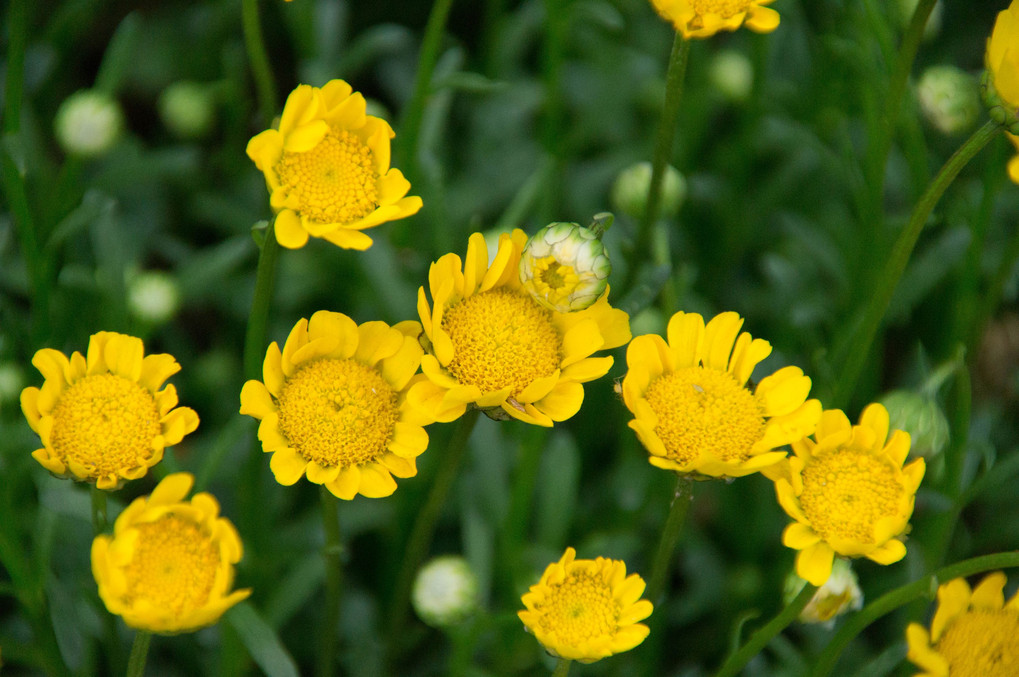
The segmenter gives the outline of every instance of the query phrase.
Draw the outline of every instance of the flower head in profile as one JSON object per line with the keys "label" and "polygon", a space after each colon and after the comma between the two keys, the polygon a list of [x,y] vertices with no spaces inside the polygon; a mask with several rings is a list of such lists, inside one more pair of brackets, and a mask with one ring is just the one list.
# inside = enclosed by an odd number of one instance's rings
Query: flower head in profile
{"label": "flower head in profile", "polygon": [[939,586],[937,593],[938,606],[929,630],[914,622],[907,627],[908,659],[925,671],[915,677],[963,677],[967,676],[994,677],[1012,677],[1019,674],[1019,595],[1014,595],[1006,604],[1003,593],[1007,578],[1002,572],[995,572],[986,576],[972,591],[965,579],[957,578]]}
{"label": "flower head in profile", "polygon": [[227,609],[249,596],[250,590],[232,590],[235,565],[243,556],[242,543],[232,523],[219,515],[219,505],[214,497],[205,492],[196,494],[188,501],[184,500],[195,480],[189,473],[175,473],[164,478],[149,496],[135,499],[116,520],[113,536],[99,535],[94,539],[91,551],[92,568],[101,598],[110,612],[121,616],[129,627],[156,633],[171,634],[191,631],[214,624]]}
{"label": "flower head in profile", "polygon": [[372,240],[363,230],[416,213],[423,206],[420,197],[406,196],[411,186],[398,169],[390,168],[390,141],[395,133],[386,121],[366,114],[365,99],[342,80],[333,80],[321,88],[301,84],[288,97],[277,129],[263,131],[248,142],[247,154],[264,174],[270,194],[270,203],[276,215],[274,232],[281,245],[290,248],[302,248],[310,236],[322,238],[340,247],[363,250],[371,246]]}
{"label": "flower head in profile", "polygon": [[418,308],[423,327],[427,352],[422,359],[422,370],[429,380],[421,402],[441,422],[461,416],[469,403],[497,417],[508,416],[545,427],[574,416],[584,399],[583,383],[602,377],[612,365],[612,357],[592,357],[596,351],[618,347],[630,339],[628,314],[608,305],[608,289],[587,309],[565,314],[542,306],[523,288],[517,268],[528,236],[520,229],[501,236],[491,264],[483,235],[477,232],[470,237],[465,261],[450,252],[432,264],[429,273],[430,304],[423,286],[419,291]]}
{"label": "flower head in profile", "polygon": [[588,663],[629,650],[639,645],[649,634],[648,626],[639,622],[649,617],[653,610],[652,602],[640,599],[646,584],[638,574],[627,575],[625,562],[600,557],[594,560],[575,559],[576,551],[570,546],[559,561],[549,565],[540,580],[521,598],[527,610],[518,611],[518,617],[549,653],[561,658]]}
{"label": "flower head in profile", "polygon": [[900,561],[907,551],[901,538],[908,530],[916,492],[925,472],[925,461],[920,458],[903,467],[910,448],[910,434],[897,430],[889,436],[889,414],[881,404],[871,404],[862,413],[859,425],[853,426],[841,410],[824,410],[813,438],[807,437],[793,444],[794,455],[763,472],[774,481],[778,502],[794,521],[783,532],[783,544],[799,551],[796,560],[797,574],[814,585],[823,585],[831,574],[834,556],[864,557],[885,565]]}
{"label": "flower head in profile", "polygon": [[984,88],[985,102],[990,110],[990,116],[1013,134],[1019,134],[1019,0],[1012,0],[1010,7],[998,13],[990,38],[988,39],[985,60],[986,72],[983,84]]}
{"label": "flower head in profile", "polygon": [[778,26],[780,19],[778,12],[766,6],[774,0],[651,0],[652,5],[661,16],[672,23],[684,38],[706,38],[714,35],[720,31],[734,31],[744,26],[758,33],[770,33]]}
{"label": "flower head in profile", "polygon": [[779,462],[787,453],[776,449],[812,433],[822,410],[819,401],[807,399],[811,382],[798,367],[788,366],[762,379],[754,390],[746,386],[756,365],[771,353],[771,344],[740,330],[744,320],[734,312],[721,313],[706,324],[700,314],[677,312],[667,325],[667,340],[651,333],[634,338],[627,350],[628,371],[622,383],[623,399],[634,418],[629,424],[649,453],[650,464],[694,477],[741,477]]}
{"label": "flower head in profile", "polygon": [[57,350],[43,349],[36,352],[32,362],[46,380],[41,388],[29,387],[21,392],[21,406],[29,425],[41,438],[43,446],[31,455],[52,474],[95,483],[100,490],[118,489],[126,480],[138,479],[162,459],[165,448],[178,443],[198,426],[198,416],[191,408],[179,407],[176,389],[172,384],[163,385],[168,378],[180,370],[180,364],[169,354],[145,355],[142,339],[113,332],[99,332],[90,338],[86,357],[76,351],[68,358]]}
{"label": "flower head in profile", "polygon": [[263,366],[263,381],[249,380],[242,389],[240,413],[259,419],[258,437],[265,452],[273,454],[269,465],[279,483],[290,487],[304,475],[313,483],[323,485],[337,497],[348,500],[359,494],[369,497],[389,496],[397,489],[393,477],[408,478],[417,475],[416,459],[427,447],[428,437],[422,426],[432,421],[410,405],[407,396],[416,381],[422,353],[417,338],[421,327],[415,322],[404,322],[391,327],[383,322],[369,322],[359,325],[343,314],[323,310],[297,322],[281,351],[275,341],[269,346]]}

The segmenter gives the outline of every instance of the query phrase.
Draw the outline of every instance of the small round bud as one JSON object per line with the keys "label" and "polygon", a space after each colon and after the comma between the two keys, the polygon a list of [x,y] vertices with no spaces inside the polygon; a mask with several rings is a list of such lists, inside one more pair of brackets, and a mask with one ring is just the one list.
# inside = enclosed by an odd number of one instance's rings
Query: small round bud
{"label": "small round bud", "polygon": [[[810,601],[800,614],[799,620],[804,623],[822,624],[830,628],[833,624],[836,617],[851,610],[859,610],[863,604],[863,595],[849,561],[837,556],[833,561],[832,573],[826,582],[819,587]],[[784,597],[787,603],[797,596],[807,582],[792,572],[786,578],[784,589]]]}
{"label": "small round bud", "polygon": [[[652,165],[648,162],[639,162],[623,170],[617,177],[612,187],[611,198],[614,208],[637,220],[643,218],[652,172]],[[663,178],[661,190],[660,216],[668,218],[677,215],[686,195],[686,183],[682,174],[672,166],[667,165]]]}
{"label": "small round bud", "polygon": [[118,102],[107,94],[94,90],[80,90],[63,101],[58,110],[54,121],[56,137],[63,150],[69,154],[87,157],[94,157],[102,155],[109,151],[121,136],[124,126],[123,114]]}
{"label": "small round bud", "polygon": [[0,410],[11,403],[18,403],[21,391],[25,386],[25,375],[24,370],[15,363],[0,363]]}
{"label": "small round bud", "polygon": [[477,610],[479,603],[478,580],[464,557],[449,555],[434,558],[419,570],[414,583],[412,593],[412,604],[417,614],[423,622],[434,627],[445,627],[462,622]]}
{"label": "small round bud", "polygon": [[718,52],[713,58],[710,64],[708,76],[712,86],[728,100],[735,103],[744,102],[749,96],[753,86],[754,73],[751,61],[740,51],[726,49]]}
{"label": "small round bud", "polygon": [[888,411],[890,430],[898,429],[909,433],[911,437],[910,452],[916,456],[932,458],[940,454],[948,443],[950,435],[947,418],[936,401],[932,398],[909,390],[896,390],[885,394],[879,400]]}
{"label": "small round bud", "polygon": [[608,255],[602,243],[591,229],[572,223],[559,222],[551,224],[543,228],[530,238],[521,256],[519,267],[520,280],[524,287],[542,306],[558,312],[565,313],[582,310],[592,305],[605,291],[611,267]]}
{"label": "small round bud", "polygon": [[128,307],[131,314],[143,322],[153,325],[163,324],[171,319],[177,311],[180,301],[179,287],[173,276],[159,271],[149,271],[138,274],[129,282],[128,291]]}
{"label": "small round bud", "polygon": [[212,129],[215,119],[215,98],[209,86],[190,81],[180,81],[172,84],[163,91],[157,103],[157,108],[164,125],[176,136],[183,139],[197,139],[206,136]]}
{"label": "small round bud", "polygon": [[924,117],[937,129],[947,135],[959,134],[973,127],[980,115],[981,109],[979,89],[975,80],[971,75],[952,65],[941,65],[929,68],[922,73],[917,85],[917,94]]}

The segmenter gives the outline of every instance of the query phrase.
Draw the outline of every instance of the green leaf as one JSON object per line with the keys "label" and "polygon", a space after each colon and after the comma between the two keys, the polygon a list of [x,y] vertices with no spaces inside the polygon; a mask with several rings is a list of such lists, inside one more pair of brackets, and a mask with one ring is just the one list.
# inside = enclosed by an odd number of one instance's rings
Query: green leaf
{"label": "green leaf", "polygon": [[265,673],[268,677],[298,677],[299,673],[296,663],[284,646],[275,631],[268,624],[250,602],[244,601],[231,608],[225,615],[225,619],[234,629],[254,661]]}
{"label": "green leaf", "polygon": [[141,20],[137,12],[127,15],[118,26],[104,54],[95,83],[95,89],[102,91],[113,96],[123,80],[126,72],[134,64],[137,57],[141,25]]}

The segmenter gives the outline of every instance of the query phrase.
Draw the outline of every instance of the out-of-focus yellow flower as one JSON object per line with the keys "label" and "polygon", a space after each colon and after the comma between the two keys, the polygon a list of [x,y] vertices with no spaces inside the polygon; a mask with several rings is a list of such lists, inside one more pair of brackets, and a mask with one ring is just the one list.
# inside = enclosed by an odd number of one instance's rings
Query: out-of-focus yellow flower
{"label": "out-of-focus yellow flower", "polygon": [[1007,137],[1015,147],[1017,155],[1009,160],[1007,167],[1010,179],[1017,184],[1019,184],[1019,136],[1010,133],[1006,133]]}
{"label": "out-of-focus yellow flower", "polygon": [[671,22],[685,38],[707,38],[721,31],[733,31],[743,26],[759,33],[767,33],[773,31],[778,26],[780,19],[778,12],[766,6],[774,0],[651,0],[652,5],[662,17]]}
{"label": "out-of-focus yellow flower", "polygon": [[275,341],[268,348],[263,367],[263,381],[250,380],[242,387],[240,413],[259,419],[258,437],[266,453],[272,453],[270,466],[279,484],[293,485],[304,475],[313,483],[323,485],[337,497],[348,500],[359,494],[372,498],[392,495],[397,485],[392,476],[407,478],[417,475],[416,458],[427,448],[428,436],[422,426],[433,421],[408,403],[408,392],[424,378],[416,375],[423,355],[417,339],[421,330],[418,322],[404,322],[391,327],[383,322],[369,322],[359,325],[343,314],[319,310],[308,320],[302,318],[291,332],[281,352]]}
{"label": "out-of-focus yellow flower", "polygon": [[138,479],[162,459],[165,447],[173,446],[198,427],[199,419],[193,409],[178,406],[176,388],[171,383],[160,390],[167,378],[179,371],[181,367],[170,354],[145,355],[142,339],[112,332],[100,332],[91,336],[86,358],[76,351],[68,358],[57,350],[43,349],[36,352],[32,362],[46,380],[41,388],[29,387],[21,392],[21,406],[28,423],[39,435],[44,446],[31,455],[52,474],[95,483],[100,490],[118,489],[126,480]]}
{"label": "out-of-focus yellow flower", "polygon": [[910,434],[897,430],[889,437],[889,418],[887,410],[881,404],[872,404],[865,409],[858,425],[852,425],[841,410],[824,410],[813,438],[807,437],[793,444],[794,455],[762,472],[774,481],[778,502],[794,521],[783,532],[783,544],[799,551],[796,560],[797,574],[814,585],[823,585],[831,574],[834,555],[864,557],[885,565],[900,561],[907,551],[900,537],[907,532],[917,490],[926,469],[922,457],[903,467],[910,448]]}
{"label": "out-of-focus yellow flower", "polygon": [[1019,134],[1019,116],[1016,111],[1019,107],[1019,0],[1013,0],[1007,9],[999,12],[987,45],[985,61],[990,86],[986,93],[992,118],[1005,125],[1008,130],[1014,134]]}
{"label": "out-of-focus yellow flower", "polygon": [[506,415],[543,427],[569,418],[578,412],[585,396],[582,384],[605,375],[613,363],[613,357],[592,357],[596,351],[618,347],[631,339],[627,314],[608,305],[608,288],[589,308],[565,314],[545,308],[523,289],[518,270],[520,258],[528,237],[519,229],[499,237],[498,250],[491,263],[483,234],[475,232],[470,238],[465,262],[457,254],[448,253],[432,264],[429,273],[430,305],[424,287],[419,289],[418,309],[424,330],[426,352],[420,364],[430,383],[417,392],[426,398],[420,402],[439,421],[450,421],[463,414],[470,403],[492,415]]}
{"label": "out-of-focus yellow flower", "polygon": [[92,568],[101,598],[110,612],[121,616],[129,627],[156,633],[171,634],[191,631],[216,623],[227,609],[250,595],[250,589],[231,591],[234,577],[234,565],[242,558],[243,550],[241,541],[231,521],[219,516],[219,504],[209,493],[198,493],[188,501],[183,500],[195,481],[189,473],[175,473],[164,478],[148,497],[141,497],[132,502],[116,520],[113,536],[101,535],[94,539],[91,551]]}
{"label": "out-of-focus yellow flower", "polygon": [[819,401],[807,399],[811,382],[798,367],[788,366],[762,379],[752,392],[746,385],[756,365],[771,353],[771,344],[740,331],[744,320],[735,312],[721,313],[706,324],[700,314],[677,312],[667,326],[668,341],[655,334],[634,337],[627,349],[628,371],[621,386],[625,404],[635,417],[629,424],[650,454],[649,462],[655,466],[696,477],[737,477],[756,472],[785,458],[787,452],[776,449],[812,433],[822,410]]}
{"label": "out-of-focus yellow flower", "polygon": [[956,578],[938,587],[938,606],[929,630],[913,622],[907,627],[908,659],[925,671],[915,677],[1013,677],[1019,673],[1019,593],[1006,603],[1002,592],[1007,579],[1002,572],[995,572],[986,576],[976,588],[972,590],[964,578]]}
{"label": "out-of-focus yellow flower", "polygon": [[575,560],[576,551],[570,546],[559,561],[548,566],[538,582],[521,598],[527,610],[517,612],[528,631],[532,632],[549,653],[562,658],[587,663],[635,648],[650,634],[648,626],[638,622],[650,616],[653,610],[652,602],[640,599],[646,584],[637,573],[627,576],[625,562],[600,557],[594,560]]}
{"label": "out-of-focus yellow flower", "polygon": [[264,131],[249,140],[247,154],[264,174],[270,193],[270,203],[276,215],[274,232],[281,245],[290,248],[302,248],[310,236],[322,238],[340,247],[363,250],[371,246],[372,240],[363,230],[416,213],[423,206],[420,197],[406,196],[411,186],[398,169],[390,168],[390,141],[395,133],[385,120],[365,114],[365,99],[342,80],[333,80],[321,88],[301,84],[288,96],[278,128]]}

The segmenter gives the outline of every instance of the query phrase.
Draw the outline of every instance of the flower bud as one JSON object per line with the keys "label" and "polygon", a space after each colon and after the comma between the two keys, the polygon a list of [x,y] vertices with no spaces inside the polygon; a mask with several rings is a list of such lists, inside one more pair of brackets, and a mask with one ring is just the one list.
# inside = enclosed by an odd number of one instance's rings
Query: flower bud
{"label": "flower bud", "polygon": [[735,103],[743,102],[749,97],[753,85],[754,73],[751,61],[740,51],[726,49],[718,52],[713,58],[709,67],[709,79],[714,88],[718,91],[728,100]]}
{"label": "flower bud", "polygon": [[80,90],[63,101],[58,110],[54,121],[56,137],[63,150],[69,154],[87,157],[94,157],[102,155],[109,151],[121,136],[124,126],[123,114],[117,101],[105,93],[95,90]]}
{"label": "flower bud", "polygon": [[[804,623],[822,624],[830,628],[834,623],[835,617],[851,610],[859,610],[863,603],[863,595],[849,561],[837,556],[833,563],[832,572],[827,581],[819,587],[810,601],[799,615],[799,620]],[[794,573],[790,572],[785,581],[784,597],[787,603],[797,596],[807,582]]]}
{"label": "flower bud", "polygon": [[[614,208],[637,220],[642,218],[645,210],[652,172],[652,165],[648,162],[639,162],[623,170],[617,177],[612,187],[611,198]],[[667,164],[661,187],[660,216],[668,218],[677,214],[686,196],[686,183],[682,174],[672,166]]]}
{"label": "flower bud", "polygon": [[923,72],[917,85],[917,94],[923,114],[933,126],[946,135],[954,135],[966,131],[975,124],[980,114],[981,106],[977,84],[972,76],[953,65],[941,65],[929,68]]}
{"label": "flower bud", "polygon": [[590,306],[604,293],[611,270],[611,263],[602,243],[592,229],[573,223],[558,222],[546,226],[530,238],[521,256],[519,267],[520,279],[525,289],[534,297],[537,302],[548,309],[564,313],[582,310]]}
{"label": "flower bud", "polygon": [[890,430],[898,429],[909,433],[911,437],[911,451],[914,455],[929,458],[935,457],[941,453],[949,440],[949,425],[945,415],[936,401],[931,397],[907,390],[897,390],[884,394],[879,401],[888,410]]}
{"label": "flower bud", "polygon": [[983,102],[991,119],[1004,127],[1007,132],[1019,136],[1019,109],[1013,107],[999,95],[994,85],[994,79],[990,71],[985,71],[981,79],[981,93]]}
{"label": "flower bud", "polygon": [[423,622],[433,627],[445,627],[462,622],[477,610],[479,603],[478,580],[464,557],[448,555],[434,558],[419,570],[414,583],[412,593],[412,604],[417,614]]}
{"label": "flower bud", "polygon": [[0,363],[0,411],[9,404],[19,402],[20,394],[25,385],[25,373],[16,363],[9,362],[5,363]]}
{"label": "flower bud", "polygon": [[131,314],[144,322],[154,325],[162,324],[170,320],[177,311],[180,301],[180,294],[178,284],[172,275],[157,271],[149,271],[138,274],[129,282],[127,303]]}
{"label": "flower bud", "polygon": [[172,84],[163,91],[157,103],[158,112],[164,124],[175,136],[185,139],[195,139],[204,137],[211,131],[215,118],[215,98],[209,86],[190,81],[180,81]]}

